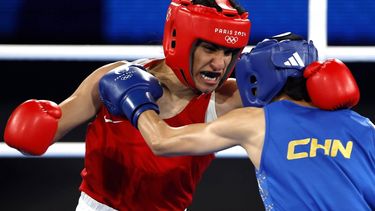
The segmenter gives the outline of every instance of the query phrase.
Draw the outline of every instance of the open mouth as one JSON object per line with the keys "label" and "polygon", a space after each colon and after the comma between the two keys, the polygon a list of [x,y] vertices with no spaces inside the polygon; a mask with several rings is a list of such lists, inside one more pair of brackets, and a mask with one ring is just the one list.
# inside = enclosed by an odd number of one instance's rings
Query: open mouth
{"label": "open mouth", "polygon": [[207,71],[204,71],[200,72],[201,77],[206,80],[213,81],[213,82],[218,80],[220,78],[221,74],[220,72],[213,72]]}

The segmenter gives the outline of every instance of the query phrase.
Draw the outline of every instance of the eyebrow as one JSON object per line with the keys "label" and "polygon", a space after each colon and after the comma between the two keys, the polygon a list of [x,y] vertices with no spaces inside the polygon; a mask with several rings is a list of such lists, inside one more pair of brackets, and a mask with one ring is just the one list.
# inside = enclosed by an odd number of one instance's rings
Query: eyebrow
{"label": "eyebrow", "polygon": [[220,50],[225,50],[223,51],[231,50],[235,50],[235,48],[230,48],[218,45],[213,43],[202,41],[201,44],[206,45],[212,46],[214,48]]}

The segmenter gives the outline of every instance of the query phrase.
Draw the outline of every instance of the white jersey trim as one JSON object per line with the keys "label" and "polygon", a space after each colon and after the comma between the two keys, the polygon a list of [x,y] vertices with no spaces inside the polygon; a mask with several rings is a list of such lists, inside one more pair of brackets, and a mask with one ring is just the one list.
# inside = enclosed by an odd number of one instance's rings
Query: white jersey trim
{"label": "white jersey trim", "polygon": [[216,110],[215,91],[213,91],[210,98],[208,106],[206,112],[205,121],[206,123],[216,120],[218,118],[217,115]]}
{"label": "white jersey trim", "polygon": [[90,196],[83,192],[81,192],[81,196],[80,196],[78,204],[76,208],[76,211],[116,211],[116,210],[106,205],[101,203],[90,197]]}
{"label": "white jersey trim", "polygon": [[[78,205],[77,206],[75,211],[118,211],[106,205],[101,203],[90,197],[90,196],[83,192],[81,192],[81,196],[80,196]],[[184,211],[188,211],[186,208]]]}

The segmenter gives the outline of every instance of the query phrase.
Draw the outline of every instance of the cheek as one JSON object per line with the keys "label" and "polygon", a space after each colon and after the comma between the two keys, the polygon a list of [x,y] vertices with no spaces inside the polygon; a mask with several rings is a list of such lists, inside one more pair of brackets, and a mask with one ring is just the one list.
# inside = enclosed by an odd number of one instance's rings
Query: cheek
{"label": "cheek", "polygon": [[227,67],[230,63],[232,59],[232,56],[226,56],[225,59],[225,63]]}
{"label": "cheek", "polygon": [[192,69],[193,73],[199,72],[198,70],[200,69],[203,63],[202,58],[204,57],[200,56],[198,55],[200,54],[196,53],[195,52],[192,64]]}
{"label": "cheek", "polygon": [[192,62],[192,66],[191,64],[192,68],[192,70],[194,73],[197,68],[200,61],[199,61],[200,59],[198,58],[200,58],[198,50],[196,50],[193,55]]}

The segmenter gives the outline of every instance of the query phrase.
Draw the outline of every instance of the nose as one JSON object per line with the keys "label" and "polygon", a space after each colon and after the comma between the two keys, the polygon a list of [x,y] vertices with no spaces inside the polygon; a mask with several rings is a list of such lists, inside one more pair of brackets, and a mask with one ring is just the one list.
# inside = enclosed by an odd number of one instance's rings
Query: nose
{"label": "nose", "polygon": [[217,50],[212,56],[212,58],[210,64],[214,71],[219,71],[224,70],[225,66],[226,68],[228,58],[231,58],[226,55],[224,51],[225,50]]}

